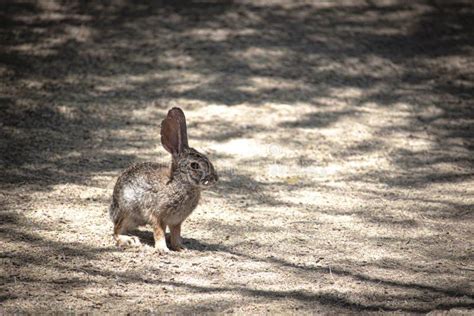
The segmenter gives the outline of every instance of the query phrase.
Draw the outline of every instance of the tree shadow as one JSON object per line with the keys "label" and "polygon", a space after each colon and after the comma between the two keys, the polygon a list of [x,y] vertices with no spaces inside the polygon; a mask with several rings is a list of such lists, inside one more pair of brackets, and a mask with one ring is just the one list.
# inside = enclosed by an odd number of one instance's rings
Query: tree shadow
{"label": "tree shadow", "polygon": [[[3,140],[1,146],[5,170],[20,169],[15,173],[6,175],[2,181],[9,183],[18,179],[28,181],[32,171],[23,166],[51,164],[47,169],[38,173],[38,178],[60,183],[83,181],[91,174],[100,170],[121,169],[139,156],[114,156],[103,152],[128,147],[127,139],[111,142],[96,137],[103,132],[128,129],[135,125],[156,126],[145,122],[130,122],[129,111],[152,105],[163,109],[171,99],[196,100],[232,106],[246,102],[259,106],[265,102],[292,104],[299,102],[314,104],[319,97],[338,98],[332,91],[336,88],[360,88],[368,91],[354,100],[355,105],[372,102],[389,107],[398,102],[416,100],[412,105],[415,112],[433,105],[443,113],[424,121],[437,136],[436,145],[443,150],[450,149],[449,139],[462,138],[467,149],[472,149],[472,107],[437,100],[465,100],[472,96],[469,73],[455,67],[445,67],[436,62],[437,58],[464,56],[473,43],[473,7],[466,1],[442,1],[425,4],[359,5],[337,5],[323,9],[306,4],[261,6],[247,3],[204,1],[159,1],[155,3],[121,1],[121,3],[106,5],[84,2],[42,7],[31,3],[5,2],[2,6],[2,33],[5,38],[2,53],[6,71],[5,96],[1,102]],[[281,128],[319,128],[333,124],[342,118],[358,116],[358,109],[333,111],[329,109],[312,114],[306,120],[282,123]],[[225,126],[216,125],[218,132],[205,137],[218,141],[242,136],[243,130],[228,131]],[[259,87],[258,77],[266,80],[294,82],[289,88]],[[196,77],[188,83],[175,77],[188,72]],[[336,62],[338,69],[324,69],[327,59]],[[415,123],[412,119],[400,128],[410,131]],[[217,28],[223,29],[221,37],[208,32]],[[79,152],[79,158],[64,158],[72,151]],[[86,163],[90,156],[98,157],[96,163]],[[469,118],[463,122],[452,121],[457,117]],[[63,161],[64,166],[53,160],[54,155]],[[119,161],[113,166],[100,161]],[[449,153],[449,158],[455,161],[459,156]],[[138,145],[151,147],[151,140]],[[405,162],[399,161],[400,168],[406,168]],[[398,127],[386,126],[388,132]],[[364,65],[365,69],[357,66],[354,61]],[[430,182],[430,177],[418,181]],[[176,91],[175,86],[184,86]]]}
{"label": "tree shadow", "polygon": [[[455,184],[472,180],[474,123],[472,57],[474,38],[474,6],[468,1],[396,2],[390,5],[337,3],[326,7],[304,4],[257,4],[228,1],[125,1],[107,4],[83,1],[42,6],[37,3],[9,1],[0,3],[0,72],[2,76],[0,106],[0,188],[7,193],[23,185],[31,192],[51,190],[57,184],[88,183],[97,172],[120,171],[132,162],[146,158],[125,149],[153,149],[159,141],[156,134],[161,115],[171,104],[182,103],[186,111],[209,103],[231,107],[247,104],[257,108],[269,103],[292,105],[293,116],[275,126],[275,132],[261,126],[231,125],[218,118],[208,121],[213,126],[195,139],[220,142],[272,132],[278,145],[295,144],[292,131],[312,129],[316,132],[364,115],[362,107],[370,103],[384,111],[394,110],[400,103],[407,106],[409,114],[403,123],[388,123],[378,129],[374,139],[350,146],[338,156],[345,159],[387,149],[388,144],[379,140],[401,130],[411,136],[425,130],[432,137],[429,150],[419,151],[408,148],[392,150],[389,155],[397,173],[388,176],[383,170],[344,176],[340,181],[384,184],[393,189],[421,189],[433,184]],[[363,305],[349,300],[342,294],[260,290],[234,286],[215,287],[169,282],[166,284],[201,292],[236,291],[245,295],[277,299],[288,297],[307,303],[315,302],[335,307],[345,306],[356,311],[401,310],[407,312],[427,312],[422,295],[408,307],[393,307],[384,301],[392,299],[400,302],[407,297],[379,297],[373,304]],[[285,181],[258,181],[250,174],[235,170],[225,172],[215,194],[231,201],[244,200],[242,211],[259,204],[271,207],[292,204],[275,197],[274,191],[291,188]],[[86,257],[92,260],[114,249],[88,247],[78,242],[69,244],[47,240],[33,232],[39,225],[27,226],[17,213],[1,213],[2,240],[24,241],[52,251],[54,256]],[[379,284],[400,290],[428,291],[431,297],[438,295],[473,298],[469,292],[417,283],[409,283],[373,277],[351,270],[333,267],[331,273],[374,285]],[[327,274],[326,268],[309,268],[279,259],[267,259],[238,252],[220,245],[185,238],[185,244],[196,251],[220,251],[289,268],[297,274]],[[412,198],[413,203],[438,203],[432,214],[438,218],[468,220],[472,204],[454,202],[441,198]],[[24,253],[2,252],[3,259],[35,265],[53,264],[58,271],[72,269],[49,258],[38,258]],[[361,209],[357,214],[366,221],[416,228],[418,223],[368,214]],[[443,172],[429,168],[445,163],[456,165],[464,171]],[[440,309],[473,306],[468,299],[462,302],[436,305]],[[111,278],[118,272],[86,268],[85,272]],[[299,103],[315,109],[301,120]],[[122,276],[130,282],[145,283],[143,279],[123,272]],[[312,182],[297,187],[324,190],[324,185]],[[374,198],[380,194],[365,188],[358,193]],[[340,209],[322,208],[319,212],[344,214]],[[151,232],[140,232],[150,246],[153,242]],[[148,138],[132,133],[134,129],[147,130]],[[342,93],[350,88],[361,92],[347,97]],[[0,208],[5,209],[12,203],[21,203],[0,200]],[[83,287],[83,283],[70,281],[70,287]],[[33,277],[24,276],[25,282],[37,282]],[[199,128],[199,123],[193,122],[190,128]],[[422,205],[411,212],[421,212]],[[332,103],[344,104],[337,109]]]}
{"label": "tree shadow", "polygon": [[[345,266],[341,261],[331,266],[298,264],[276,256],[257,255],[237,250],[232,246],[206,242],[191,238],[185,238],[184,243],[191,251],[224,253],[246,260],[269,264],[275,269],[285,269],[300,278],[316,277],[321,280],[329,278],[329,273],[346,282],[362,282],[375,286],[388,288],[399,293],[390,295],[390,300],[385,296],[375,297],[371,295],[372,304],[362,303],[341,292],[335,291],[272,290],[234,285],[203,286],[185,282],[169,280],[165,277],[149,279],[138,271],[119,271],[100,266],[83,265],[76,267],[62,262],[75,257],[82,257],[92,261],[99,259],[102,254],[121,251],[114,247],[92,247],[78,242],[70,243],[48,240],[35,233],[16,228],[18,226],[31,228],[25,230],[33,231],[38,225],[30,220],[12,212],[1,212],[2,240],[19,243],[27,243],[34,247],[42,248],[48,256],[31,255],[23,251],[2,251],[1,257],[8,271],[15,271],[14,266],[22,266],[22,273],[9,273],[8,277],[2,278],[2,283],[8,288],[17,282],[28,284],[42,283],[52,290],[70,291],[88,287],[92,284],[80,277],[57,277],[44,284],[44,275],[40,277],[32,269],[30,274],[27,267],[36,266],[52,268],[60,274],[80,273],[92,277],[101,277],[110,280],[119,279],[127,284],[141,284],[167,286],[184,289],[197,293],[238,293],[239,295],[276,301],[282,299],[288,299],[315,307],[324,306],[353,311],[381,311],[428,312],[434,309],[447,310],[454,308],[472,308],[473,295],[468,288],[461,288],[454,284],[443,287],[430,285],[430,282],[407,282],[386,278],[375,277],[346,267],[357,265],[354,261]],[[234,306],[238,302],[228,302],[228,304],[216,304],[211,310],[215,311]],[[11,300],[21,298],[8,290],[2,299]],[[141,231],[142,238],[152,240],[152,232]],[[409,268],[406,262],[396,262],[397,268],[404,270]],[[161,271],[146,271],[157,276],[162,276]],[[425,303],[429,300],[437,299],[436,305]],[[378,262],[368,264],[378,268]],[[386,262],[380,262],[380,266],[386,267]],[[455,303],[447,299],[459,299]],[[409,290],[411,294],[402,294]]]}
{"label": "tree shadow", "polygon": [[47,225],[38,223],[16,212],[0,210],[0,238],[3,244],[0,254],[0,258],[4,272],[0,279],[5,291],[0,300],[14,300],[24,298],[24,290],[21,294],[14,291],[19,285],[33,286],[26,296],[36,295],[35,286],[39,284],[50,291],[56,291],[62,293],[67,293],[73,289],[84,288],[90,285],[90,281],[69,274],[63,275],[66,266],[71,271],[78,268],[69,263],[78,258],[83,258],[92,262],[99,259],[104,254],[120,251],[115,247],[93,247],[81,242],[64,242],[46,238],[41,234],[46,231],[55,231],[60,225],[56,222],[53,229],[51,224]]}

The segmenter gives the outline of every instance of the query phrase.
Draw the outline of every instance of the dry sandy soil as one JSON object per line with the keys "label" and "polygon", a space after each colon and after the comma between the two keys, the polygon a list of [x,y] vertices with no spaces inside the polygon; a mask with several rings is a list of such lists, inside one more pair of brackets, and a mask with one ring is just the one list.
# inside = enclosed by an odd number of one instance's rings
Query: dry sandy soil
{"label": "dry sandy soil", "polygon": [[[75,312],[268,313],[449,312],[455,314],[474,313],[474,215],[474,6],[471,1],[158,1],[126,1],[78,3],[47,1],[1,1],[0,94],[0,261],[0,312]],[[136,232],[145,244],[140,250],[116,249],[107,212],[115,179],[131,162],[168,161],[169,157],[159,143],[159,123],[171,106],[182,106],[188,117],[190,144],[208,154],[220,173],[221,183],[205,193],[199,207],[184,224],[183,233],[188,251],[161,256],[153,252],[153,238],[149,226]]]}

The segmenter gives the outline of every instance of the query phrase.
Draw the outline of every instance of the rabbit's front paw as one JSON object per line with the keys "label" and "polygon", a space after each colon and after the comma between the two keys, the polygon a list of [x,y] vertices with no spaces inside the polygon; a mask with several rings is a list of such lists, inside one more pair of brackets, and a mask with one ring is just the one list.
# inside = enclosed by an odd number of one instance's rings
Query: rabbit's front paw
{"label": "rabbit's front paw", "polygon": [[155,246],[155,252],[161,255],[163,255],[170,252],[169,248],[167,246],[163,246],[161,245],[159,246]]}
{"label": "rabbit's front paw", "polygon": [[138,237],[134,236],[120,235],[117,238],[117,246],[121,248],[125,248],[140,247],[141,245],[141,243]]}
{"label": "rabbit's front paw", "polygon": [[187,251],[187,248],[185,247],[181,244],[177,244],[175,245],[171,245],[171,250],[179,252],[183,252]]}

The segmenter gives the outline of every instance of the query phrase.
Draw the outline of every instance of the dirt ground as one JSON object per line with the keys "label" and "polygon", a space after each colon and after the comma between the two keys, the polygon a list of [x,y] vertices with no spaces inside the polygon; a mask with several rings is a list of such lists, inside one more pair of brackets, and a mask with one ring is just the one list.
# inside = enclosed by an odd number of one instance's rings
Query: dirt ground
{"label": "dirt ground", "polygon": [[[0,312],[215,313],[346,313],[396,311],[407,313],[449,312],[453,314],[474,313],[474,100],[474,4],[470,1],[140,1],[84,1],[2,1],[0,8],[0,261]],[[159,123],[171,106],[181,106],[187,115],[190,145],[208,154],[221,176],[218,185],[204,193],[199,207],[184,224],[183,235],[188,252],[160,256],[153,251],[153,236],[148,226],[136,233],[146,245],[136,250],[117,250],[112,239],[112,226],[107,212],[115,180],[122,170],[133,162],[170,160],[159,142]]]}

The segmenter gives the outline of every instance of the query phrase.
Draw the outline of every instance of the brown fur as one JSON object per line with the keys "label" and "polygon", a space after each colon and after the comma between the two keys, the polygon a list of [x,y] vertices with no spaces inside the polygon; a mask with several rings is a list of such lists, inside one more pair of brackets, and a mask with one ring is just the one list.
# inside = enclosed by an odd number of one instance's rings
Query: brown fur
{"label": "brown fur", "polygon": [[165,239],[166,226],[170,228],[170,239],[171,249],[178,251],[182,250],[181,239],[181,224],[192,212],[198,204],[202,189],[213,184],[219,179],[211,162],[203,155],[188,146],[186,123],[182,109],[172,108],[162,123],[161,134],[162,145],[172,156],[171,168],[155,163],[145,163],[133,165],[127,169],[120,175],[114,188],[110,214],[111,218],[114,223],[114,238],[119,246],[127,247],[141,245],[137,237],[125,235],[129,230],[135,227],[147,224],[152,224],[156,249],[160,252],[169,252]]}

